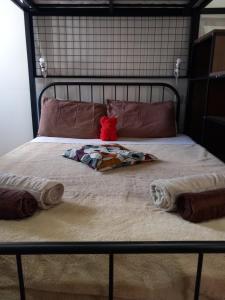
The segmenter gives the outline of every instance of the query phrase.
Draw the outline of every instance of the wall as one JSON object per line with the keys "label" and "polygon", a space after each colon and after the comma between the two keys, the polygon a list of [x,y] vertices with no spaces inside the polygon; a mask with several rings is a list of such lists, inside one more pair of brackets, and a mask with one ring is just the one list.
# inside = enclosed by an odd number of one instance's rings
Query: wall
{"label": "wall", "polygon": [[[215,29],[225,29],[225,15],[221,14],[215,15],[211,15],[205,14],[207,15],[201,15],[200,22],[199,32],[199,36],[201,36]],[[208,6],[205,8],[224,8],[225,6],[225,0],[215,0],[211,2],[210,2]]]}
{"label": "wall", "polygon": [[32,138],[32,126],[30,100],[29,87],[28,67],[27,60],[25,35],[24,26],[24,18],[23,11],[10,1],[0,1],[0,34],[1,38],[0,57],[1,61],[0,76],[0,155],[1,155],[24,143]]}
{"label": "wall", "polygon": [[199,36],[201,36],[215,29],[225,29],[225,15],[219,14],[217,15],[201,15],[200,22],[199,32]]}
{"label": "wall", "polygon": [[207,8],[218,8],[219,6],[219,8],[223,7],[221,8],[225,7],[225,0],[215,0],[211,1],[208,5]]}

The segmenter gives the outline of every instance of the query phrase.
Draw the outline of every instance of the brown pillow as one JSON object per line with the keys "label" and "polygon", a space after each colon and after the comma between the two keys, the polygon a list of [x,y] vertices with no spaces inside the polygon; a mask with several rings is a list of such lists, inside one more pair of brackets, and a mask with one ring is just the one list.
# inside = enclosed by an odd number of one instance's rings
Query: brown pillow
{"label": "brown pillow", "polygon": [[106,106],[103,104],[83,102],[60,100],[53,99],[49,98],[43,98],[42,102],[41,117],[39,127],[38,135],[43,136],[59,137],[80,138],[98,138],[100,134],[100,118],[106,114]]}
{"label": "brown pillow", "polygon": [[113,116],[117,117],[117,130],[118,136],[123,137],[146,138],[154,138],[171,137],[176,136],[176,130],[175,109],[174,102],[170,101],[165,102],[161,103],[150,103],[128,102],[123,101],[107,100],[107,112],[109,117]]}

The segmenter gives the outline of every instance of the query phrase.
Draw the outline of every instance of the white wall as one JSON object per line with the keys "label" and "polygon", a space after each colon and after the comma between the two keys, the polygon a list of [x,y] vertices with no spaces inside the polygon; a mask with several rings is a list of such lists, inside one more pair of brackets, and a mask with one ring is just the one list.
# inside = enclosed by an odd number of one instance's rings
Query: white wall
{"label": "white wall", "polygon": [[[199,32],[199,36],[201,36],[215,29],[225,29],[225,15],[223,14],[211,15],[205,14],[207,15],[201,15],[200,22]],[[209,3],[209,5],[205,8],[225,8],[225,0],[213,0],[213,1]]]}
{"label": "white wall", "polygon": [[224,8],[225,6],[225,0],[214,0],[208,4],[209,5],[205,7],[209,8],[221,7]]}
{"label": "white wall", "polygon": [[221,14],[215,15],[211,15],[205,14],[207,15],[201,15],[200,22],[199,32],[199,36],[201,36],[215,29],[225,29],[225,15]]}
{"label": "white wall", "polygon": [[31,107],[30,103],[29,84],[27,59],[23,11],[9,0],[0,1],[0,34],[1,38],[0,45],[0,155],[5,153],[31,139],[33,135],[32,130]]}

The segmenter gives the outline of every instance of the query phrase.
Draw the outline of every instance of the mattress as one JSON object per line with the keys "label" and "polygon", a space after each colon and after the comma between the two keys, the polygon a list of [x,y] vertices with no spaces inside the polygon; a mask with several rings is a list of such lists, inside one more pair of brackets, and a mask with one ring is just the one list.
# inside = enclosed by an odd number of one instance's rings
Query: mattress
{"label": "mattress", "polygon": [[[134,145],[138,144],[142,145],[155,144],[194,144],[194,141],[189,137],[185,135],[181,134],[180,134],[175,137],[167,138],[120,138],[115,142],[119,144],[126,145],[132,144]],[[40,142],[57,143],[78,144],[105,144],[110,143],[106,141],[102,141],[99,139],[81,139],[69,138],[51,137],[41,136],[36,138],[31,141],[31,142],[35,142],[42,143]]]}
{"label": "mattress", "polygon": [[[62,182],[65,187],[64,202],[58,206],[47,211],[40,211],[31,218],[19,221],[0,221],[0,241],[4,242],[21,241],[188,241],[192,240],[206,241],[225,240],[225,218],[197,224],[193,224],[183,220],[175,213],[169,213],[161,211],[153,206],[149,192],[149,187],[152,180],[160,178],[167,178],[212,172],[225,172],[225,165],[203,148],[189,139],[184,143],[184,136],[182,141],[174,143],[169,140],[165,143],[161,141],[140,143],[129,141],[129,149],[151,153],[160,159],[156,162],[117,169],[103,173],[97,172],[80,163],[62,157],[64,150],[73,147],[78,148],[86,142],[82,141],[50,140],[36,139],[23,145],[0,158],[0,172],[10,172],[19,175],[29,175],[49,178]],[[81,300],[106,299],[108,291],[108,255],[77,255],[53,256],[49,255],[37,256],[23,256],[23,262],[28,299],[76,299]],[[139,254],[137,255],[115,255],[115,299],[120,300],[124,299],[147,300],[159,299],[168,300],[186,300],[193,299],[193,290],[196,271],[197,255],[160,254]],[[205,255],[201,291],[201,299],[225,300],[225,254]],[[18,291],[15,261],[14,257],[0,256],[0,299],[15,299]]]}

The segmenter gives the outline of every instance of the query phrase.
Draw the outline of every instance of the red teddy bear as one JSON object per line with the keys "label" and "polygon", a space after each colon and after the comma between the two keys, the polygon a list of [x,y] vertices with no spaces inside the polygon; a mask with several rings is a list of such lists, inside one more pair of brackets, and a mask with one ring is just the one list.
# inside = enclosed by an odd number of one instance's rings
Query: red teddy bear
{"label": "red teddy bear", "polygon": [[101,129],[100,136],[101,140],[106,141],[113,141],[117,140],[117,134],[116,129],[117,119],[114,117],[108,117],[104,116],[100,118]]}

